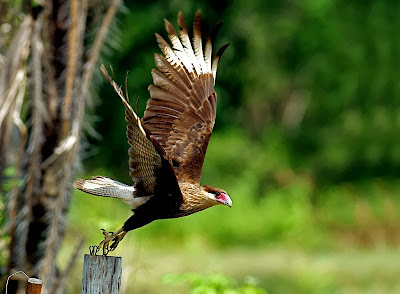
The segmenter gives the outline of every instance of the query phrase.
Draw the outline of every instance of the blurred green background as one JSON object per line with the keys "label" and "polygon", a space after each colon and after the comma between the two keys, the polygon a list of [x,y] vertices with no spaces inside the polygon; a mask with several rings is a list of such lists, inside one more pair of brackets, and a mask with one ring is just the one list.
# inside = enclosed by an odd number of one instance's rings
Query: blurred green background
{"label": "blurred green background", "polygon": [[[116,81],[123,86],[128,71],[128,91],[132,101],[139,97],[138,112],[141,117],[148,97],[147,86],[152,83],[150,71],[154,66],[153,53],[160,52],[154,37],[155,31],[166,37],[163,21],[164,16],[175,25],[178,11],[182,10],[189,28],[196,10],[202,9],[204,34],[220,21],[225,22],[213,48],[231,42],[220,63],[216,86],[218,97],[217,121],[209,146],[203,170],[202,182],[226,189],[233,200],[233,208],[217,207],[183,219],[157,221],[128,235],[114,253],[123,257],[123,288],[126,293],[187,293],[190,282],[182,285],[164,284],[162,277],[166,274],[194,272],[211,276],[219,274],[236,280],[239,285],[252,283],[271,293],[400,293],[400,210],[399,205],[400,141],[398,137],[400,122],[400,1],[293,0],[179,1],[163,1],[125,2],[126,9],[117,15],[117,30],[110,34],[104,63],[113,65]],[[84,172],[79,176],[106,175],[130,184],[123,106],[110,86],[101,78],[98,88],[100,95],[97,105],[87,117],[94,129],[88,129],[88,140],[84,154]],[[69,254],[79,237],[85,236],[87,246],[99,242],[102,236],[99,228],[116,231],[131,214],[126,205],[112,199],[98,198],[75,191],[69,214],[69,227],[60,261]],[[69,292],[79,293],[81,273],[80,264],[76,269]]]}

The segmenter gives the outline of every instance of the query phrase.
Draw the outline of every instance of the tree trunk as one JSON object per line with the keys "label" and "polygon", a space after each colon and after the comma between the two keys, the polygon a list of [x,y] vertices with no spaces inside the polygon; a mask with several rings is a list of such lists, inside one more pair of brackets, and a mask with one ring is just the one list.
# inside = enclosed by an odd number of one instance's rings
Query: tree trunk
{"label": "tree trunk", "polygon": [[[65,218],[71,195],[73,177],[79,164],[79,154],[83,120],[89,87],[104,40],[113,18],[120,4],[120,0],[110,0],[107,7],[103,7],[105,1],[71,0],[38,1],[42,6],[31,7],[29,1],[24,1],[20,4],[9,3],[14,9],[19,8],[18,16],[23,18],[18,29],[9,36],[10,45],[1,44],[0,49],[8,47],[6,56],[0,55],[0,193],[6,196],[8,219],[9,251],[8,274],[16,270],[23,270],[31,276],[37,276],[44,281],[42,293],[55,293],[60,291],[60,281],[66,279],[57,270],[55,261],[65,230]],[[91,29],[97,29],[96,36],[91,42],[89,35]],[[2,17],[1,22],[12,18]]]}

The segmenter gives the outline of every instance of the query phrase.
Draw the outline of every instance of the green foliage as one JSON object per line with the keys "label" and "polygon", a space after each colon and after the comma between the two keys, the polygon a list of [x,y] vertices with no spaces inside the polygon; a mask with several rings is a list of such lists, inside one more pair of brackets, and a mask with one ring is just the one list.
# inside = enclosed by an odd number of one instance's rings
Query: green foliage
{"label": "green foliage", "polygon": [[[400,1],[345,1],[341,0],[301,1],[254,0],[178,2],[153,0],[145,3],[127,2],[130,10],[122,20],[122,50],[111,59],[118,83],[122,84],[129,69],[128,89],[133,102],[139,95],[138,114],[142,115],[148,96],[147,87],[151,82],[150,69],[154,68],[153,52],[160,52],[152,34],[157,31],[165,37],[162,18],[166,17],[174,25],[177,12],[183,10],[188,27],[197,8],[201,8],[205,19],[203,23],[211,26],[223,19],[224,24],[217,38],[215,47],[231,42],[220,63],[216,85],[218,96],[217,122],[208,148],[201,183],[221,187],[228,191],[233,201],[233,208],[216,207],[183,219],[157,221],[131,234],[147,249],[162,244],[163,248],[189,250],[240,248],[246,250],[275,247],[305,250],[333,250],[395,244],[400,221],[399,201],[400,142],[397,138],[400,123],[399,40],[396,35],[400,28]],[[109,85],[105,84],[101,103],[96,112],[101,118],[95,128],[100,130],[105,139],[95,143],[99,153],[85,162],[88,175],[104,174],[131,184],[127,169],[127,148],[123,108]],[[98,199],[79,193],[73,199],[70,218],[73,228],[83,228],[96,241],[100,233],[92,228],[119,228],[129,215],[129,210],[111,199]],[[341,282],[332,281],[330,277],[316,275],[314,270],[301,269],[302,273],[292,279],[285,271],[278,280],[274,274],[265,273],[263,285],[268,285],[269,292],[304,293],[340,293]],[[176,278],[191,283],[192,287],[212,285],[212,276],[184,275]],[[216,284],[238,289],[238,283],[222,278]],[[80,223],[82,214],[87,216],[85,224]],[[367,288],[367,281],[362,281],[363,287]],[[345,273],[341,281],[346,281]]]}
{"label": "green foliage", "polygon": [[13,188],[21,187],[22,183],[22,179],[17,178],[15,168],[9,167],[4,170],[3,175],[3,184],[0,188],[0,267],[5,265],[7,259],[6,255],[8,251],[4,249],[8,246],[9,240],[9,236],[6,230],[6,224],[8,220],[7,205],[8,202],[7,195]]}
{"label": "green foliage", "polygon": [[15,168],[11,167],[9,167],[4,170],[3,175],[3,183],[0,192],[0,230],[3,229],[5,224],[7,220],[6,205],[8,202],[6,198],[8,193],[14,188],[21,187],[22,185],[22,179],[17,178],[16,176],[16,172]]}
{"label": "green foliage", "polygon": [[[327,228],[352,226],[357,220],[361,200],[371,207],[386,207],[378,200],[383,194],[396,206],[395,188],[398,184],[391,179],[400,171],[400,140],[395,140],[399,123],[398,116],[400,89],[394,79],[399,75],[398,40],[391,37],[399,26],[400,5],[388,1],[374,2],[329,0],[321,1],[238,1],[215,3],[204,1],[178,4],[174,1],[154,1],[144,4],[128,3],[130,10],[122,20],[122,50],[112,58],[116,79],[122,84],[129,69],[128,91],[134,97],[140,96],[138,111],[140,116],[144,109],[148,94],[146,90],[151,81],[150,69],[154,67],[153,54],[149,51],[160,52],[152,34],[159,31],[164,37],[162,16],[174,23],[178,9],[184,12],[188,26],[196,9],[202,8],[205,23],[211,25],[222,19],[224,24],[216,41],[216,47],[227,42],[232,42],[220,64],[217,83],[218,103],[217,123],[208,148],[201,183],[222,187],[227,190],[233,200],[233,208],[216,207],[184,220],[175,220],[173,227],[168,220],[155,222],[140,232],[140,236],[149,242],[156,236],[172,246],[178,242],[192,244],[193,240],[215,246],[262,246],[278,243],[311,247],[322,247],[333,242],[326,235]],[[98,111],[101,120],[95,128],[100,130],[106,140],[97,143],[100,152],[85,165],[93,167],[89,175],[105,174],[116,178],[127,183],[131,182],[127,169],[127,147],[122,106],[107,83],[103,92],[105,96]],[[371,209],[367,214],[385,224],[385,209]],[[382,181],[384,189],[368,189],[366,183],[376,186]],[[94,216],[99,214],[91,207],[88,199],[87,208]],[[115,222],[117,227],[129,214],[128,210],[126,214]]]}
{"label": "green foliage", "polygon": [[[172,1],[152,1],[146,4],[129,3],[130,12],[122,20],[121,50],[111,60],[117,80],[122,84],[129,70],[128,88],[131,96],[140,98],[138,106],[139,114],[143,112],[148,95],[146,88],[151,82],[150,69],[154,67],[153,52],[159,52],[153,33],[158,32],[164,36],[162,18],[166,17],[174,24],[178,9],[184,11],[188,25],[196,9],[201,7],[205,19],[204,24],[210,25],[224,19],[224,25],[217,39],[216,47],[227,42],[232,43],[221,61],[217,82],[218,104],[217,123],[215,133],[225,130],[243,139],[239,144],[244,144],[253,152],[247,151],[248,157],[236,156],[235,161],[255,160],[254,155],[263,157],[263,162],[276,161],[274,168],[289,168],[297,172],[305,171],[316,179],[317,185],[328,185],[370,177],[390,177],[397,174],[400,169],[400,142],[395,139],[399,123],[398,115],[400,90],[396,78],[399,74],[398,40],[392,37],[400,26],[400,5],[389,1],[374,2],[329,0],[323,1],[237,1],[215,4],[206,1],[179,3]],[[127,143],[124,134],[125,124],[122,107],[109,86],[105,84],[103,102],[97,113],[104,119],[96,126],[108,140],[100,141],[100,151],[93,161],[93,166],[107,165],[117,174],[125,169]],[[267,142],[279,139],[279,147],[283,161],[275,160],[276,150],[267,149]],[[220,144],[218,148],[229,149],[232,154],[238,147]],[[271,173],[265,178],[260,178],[263,182],[271,180]],[[223,175],[231,178],[236,173],[228,172]]]}
{"label": "green foliage", "polygon": [[168,284],[173,284],[190,283],[190,292],[188,293],[195,294],[266,294],[267,292],[261,288],[257,287],[257,279],[253,277],[246,277],[244,285],[239,285],[236,281],[232,279],[217,273],[210,274],[188,273],[183,274],[169,274],[164,276],[164,282]]}
{"label": "green foliage", "polygon": [[8,192],[12,190],[13,188],[17,187],[21,187],[24,181],[16,176],[16,171],[14,167],[9,167],[4,170],[4,175],[3,173],[4,178],[4,182],[2,188],[3,192]]}

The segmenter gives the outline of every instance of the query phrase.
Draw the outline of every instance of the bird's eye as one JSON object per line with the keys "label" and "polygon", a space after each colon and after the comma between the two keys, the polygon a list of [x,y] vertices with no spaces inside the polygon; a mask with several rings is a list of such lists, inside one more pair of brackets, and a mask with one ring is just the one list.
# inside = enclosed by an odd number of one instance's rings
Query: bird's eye
{"label": "bird's eye", "polygon": [[217,192],[215,193],[216,197],[220,196],[220,192]]}

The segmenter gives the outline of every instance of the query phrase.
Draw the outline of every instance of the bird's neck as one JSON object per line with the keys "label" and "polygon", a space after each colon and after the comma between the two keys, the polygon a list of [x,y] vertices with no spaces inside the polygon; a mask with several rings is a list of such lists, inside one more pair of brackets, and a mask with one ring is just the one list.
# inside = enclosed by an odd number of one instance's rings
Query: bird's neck
{"label": "bird's neck", "polygon": [[217,204],[214,200],[210,199],[207,195],[198,185],[187,184],[180,187],[181,189],[183,200],[184,200],[180,208],[181,211],[187,212],[187,214],[191,214],[208,208]]}

